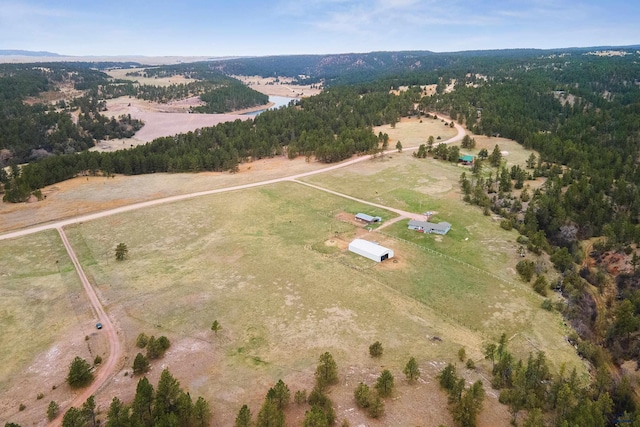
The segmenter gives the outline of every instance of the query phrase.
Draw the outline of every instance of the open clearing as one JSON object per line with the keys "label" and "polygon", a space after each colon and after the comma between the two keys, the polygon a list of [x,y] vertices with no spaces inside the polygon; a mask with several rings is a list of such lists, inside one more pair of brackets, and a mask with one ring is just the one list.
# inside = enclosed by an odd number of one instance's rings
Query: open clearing
{"label": "open clearing", "polygon": [[295,85],[291,84],[292,80],[291,78],[281,77],[276,78],[272,77],[265,78],[260,76],[232,76],[256,91],[269,95],[282,96],[295,98],[312,96],[320,93],[322,89],[314,84],[314,88],[310,85]]}
{"label": "open clearing", "polygon": [[[23,238],[0,242],[0,327],[2,342],[0,349],[0,420],[20,419],[33,421],[43,419],[50,401],[55,399],[61,406],[73,398],[73,393],[64,385],[68,366],[74,356],[78,355],[90,361],[98,354],[105,354],[108,350],[106,343],[96,332],[95,320],[77,275],[55,229]],[[19,404],[26,404],[26,409],[17,416]],[[37,399],[37,393],[43,393],[43,399]]]}
{"label": "open clearing", "polygon": [[[454,228],[445,236],[424,235],[406,230],[406,221],[400,221],[375,234],[353,223],[349,216],[361,211],[391,219],[390,213],[292,182],[208,196],[126,213],[67,227],[66,232],[84,268],[125,339],[127,359],[115,377],[96,397],[103,415],[113,395],[129,401],[133,396],[137,379],[126,375],[138,350],[134,344],[138,332],[167,336],[173,343],[166,356],[153,364],[149,377],[154,385],[163,367],[168,367],[193,396],[203,395],[214,410],[213,425],[231,425],[239,408],[247,402],[255,416],[269,387],[282,378],[292,391],[311,388],[318,355],[330,350],[339,366],[340,383],[330,391],[339,421],[346,417],[352,425],[451,425],[444,394],[438,390],[434,376],[448,361],[454,362],[461,345],[480,367],[478,371],[459,370],[470,381],[482,379],[488,391],[479,426],[507,425],[511,417],[489,388],[486,374],[489,364],[482,360],[481,345],[505,332],[511,337],[510,346],[519,357],[544,349],[552,366],[583,366],[563,337],[567,333],[560,316],[539,309],[541,298],[517,280],[513,268],[518,259],[514,234],[500,229],[496,221],[462,202],[456,186],[462,167],[429,159],[418,159],[403,151],[302,180],[371,201],[414,212],[437,211],[436,220],[452,222]],[[0,299],[0,313],[19,308],[22,315],[6,316],[16,324],[9,336],[19,355],[0,351],[0,418],[24,424],[42,425],[49,400],[68,401],[71,395],[66,386],[50,389],[62,383],[69,363],[76,354],[91,359],[103,350],[74,271],[55,232],[48,232],[0,243],[2,292],[31,288],[42,302],[27,299],[31,293],[20,292],[17,299],[6,305]],[[132,201],[263,180],[323,166],[298,160],[271,159],[243,166],[240,174],[206,174],[77,179],[57,186],[44,202],[21,206],[21,210],[2,214],[16,227],[20,217],[40,209],[74,217],[74,209],[100,210]],[[378,421],[368,419],[353,403],[353,391],[360,380],[372,385],[385,367],[394,374],[398,388],[393,398],[386,401],[386,416]],[[378,128],[406,146],[421,144],[436,130],[455,132],[437,121],[420,123],[414,119],[401,122],[394,128]],[[355,235],[376,241],[395,250],[397,262],[374,263],[343,250]],[[410,356],[417,358],[424,376],[417,385],[407,385],[401,371]],[[20,374],[44,363],[51,377],[25,385]],[[61,325],[32,342],[21,342],[25,330],[46,331],[52,318]],[[128,244],[130,256],[126,262],[114,262],[113,250],[120,241]],[[287,413],[288,425],[300,425],[306,408],[293,406]],[[370,359],[367,346],[378,339],[386,349],[381,359]],[[517,146],[506,148],[510,153],[508,159],[526,158],[529,153]],[[208,328],[217,319],[224,328],[216,335]],[[76,292],[79,300],[71,311],[68,297]],[[32,216],[35,223],[55,215],[43,213]],[[49,357],[63,345],[62,357]],[[46,398],[37,401],[35,395],[42,389]],[[18,413],[19,402],[27,404],[27,410]]]}
{"label": "open clearing", "polygon": [[145,125],[131,138],[99,141],[91,150],[100,151],[112,151],[128,148],[149,142],[157,138],[165,136],[171,136],[181,133],[186,133],[200,128],[214,126],[220,123],[237,120],[249,120],[251,116],[236,114],[192,114],[188,112],[190,107],[200,105],[200,100],[196,97],[164,104],[160,104],[129,97],[121,97],[107,100],[107,110],[104,114],[110,117],[117,117],[121,115],[131,115],[132,118],[142,120]]}

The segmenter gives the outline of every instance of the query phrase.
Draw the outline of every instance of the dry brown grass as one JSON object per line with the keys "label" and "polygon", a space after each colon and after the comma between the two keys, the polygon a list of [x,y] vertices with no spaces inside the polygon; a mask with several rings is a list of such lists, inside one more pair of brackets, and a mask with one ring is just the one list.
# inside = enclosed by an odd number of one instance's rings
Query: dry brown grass
{"label": "dry brown grass", "polygon": [[[201,198],[132,212],[69,227],[67,235],[111,316],[116,319],[128,352],[121,371],[97,396],[98,406],[106,408],[114,394],[125,400],[132,399],[137,379],[125,375],[137,350],[133,345],[138,332],[169,336],[173,346],[149,374],[154,385],[165,365],[194,396],[201,395],[211,401],[215,425],[230,425],[243,402],[256,414],[268,388],[282,377],[292,391],[311,388],[318,355],[331,350],[339,366],[340,383],[330,391],[339,421],[346,417],[352,425],[451,425],[444,396],[433,379],[444,363],[454,360],[461,345],[479,366],[477,371],[460,370],[467,380],[486,379],[488,364],[482,360],[481,346],[506,330],[512,338],[510,346],[520,357],[539,348],[545,350],[554,366],[566,361],[571,367],[582,364],[565,340],[561,317],[539,309],[540,298],[515,279],[515,235],[500,229],[496,223],[460,201],[456,183],[462,168],[442,162],[416,159],[407,152],[369,161],[306,180],[365,199],[416,212],[427,209],[439,211],[438,219],[451,221],[455,228],[445,237],[408,234],[402,221],[375,235],[350,222],[348,215],[371,208],[291,182]],[[4,214],[16,225],[22,213],[42,219],[72,214],[74,209],[101,210],[105,204],[120,205],[136,200],[257,181],[322,166],[314,163],[276,159],[244,165],[240,174],[155,175],[135,177],[76,179],[49,191],[47,200]],[[371,384],[385,367],[393,372],[399,389],[387,403],[387,415],[379,421],[370,420],[354,407],[353,391],[359,380]],[[347,241],[362,234],[396,250],[398,264],[376,264],[344,251]],[[442,123],[399,122],[392,138],[423,143]],[[490,390],[480,420],[480,426],[508,425],[509,415]],[[404,382],[401,370],[410,356],[417,357],[424,379],[411,387]],[[44,409],[16,417],[10,404],[0,407],[0,416],[24,423],[44,417]],[[131,258],[121,263],[113,261],[113,247],[122,240],[128,244]],[[375,361],[368,356],[368,345],[379,339],[386,349],[383,358]],[[42,359],[35,351],[23,350],[28,360],[13,365],[18,373]],[[294,406],[287,410],[288,425],[300,425],[305,409]],[[13,374],[2,394],[17,396],[18,384]],[[18,264],[24,255],[7,252],[5,265]],[[216,335],[209,330],[212,320],[218,320],[224,328]],[[21,251],[29,253],[33,241],[20,240]],[[69,271],[64,286],[73,286],[74,275]],[[49,351],[66,338],[54,338]],[[51,368],[57,372],[65,368],[60,361]],[[513,147],[513,157],[524,156]],[[435,256],[431,249],[449,257]]]}

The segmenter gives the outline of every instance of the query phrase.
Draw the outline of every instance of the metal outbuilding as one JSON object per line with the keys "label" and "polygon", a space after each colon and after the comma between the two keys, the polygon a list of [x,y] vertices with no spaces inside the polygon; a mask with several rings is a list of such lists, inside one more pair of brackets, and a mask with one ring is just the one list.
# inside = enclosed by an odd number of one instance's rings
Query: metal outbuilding
{"label": "metal outbuilding", "polygon": [[358,213],[355,215],[355,219],[368,223],[382,222],[382,218],[378,216],[375,217],[367,214],[362,213]]}
{"label": "metal outbuilding", "polygon": [[349,251],[353,252],[357,254],[365,257],[377,262],[381,262],[394,256],[394,252],[390,249],[382,246],[376,243],[361,239],[354,239],[349,245]]}

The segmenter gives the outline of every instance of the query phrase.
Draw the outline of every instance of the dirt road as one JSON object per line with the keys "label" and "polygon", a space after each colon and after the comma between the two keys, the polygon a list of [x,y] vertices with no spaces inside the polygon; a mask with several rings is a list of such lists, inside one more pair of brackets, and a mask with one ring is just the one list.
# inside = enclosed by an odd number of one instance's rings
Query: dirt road
{"label": "dirt road", "polygon": [[[47,230],[56,229],[69,225],[98,219],[113,215],[158,205],[180,201],[202,196],[210,195],[239,190],[263,186],[297,179],[338,169],[363,161],[370,159],[369,155],[364,155],[330,166],[312,171],[284,177],[247,184],[197,192],[167,197],[149,201],[137,203],[108,210],[80,216],[47,224],[25,228],[21,230],[0,234],[0,240],[15,238]],[[456,123],[455,127],[457,131],[457,135],[440,143],[445,144],[461,141],[466,133],[463,127]],[[418,149],[418,146],[403,148],[403,151],[413,151]],[[384,153],[389,154],[396,152],[396,150],[389,150]],[[391,208],[378,206],[391,210]]]}
{"label": "dirt road", "polygon": [[[392,223],[404,218],[423,219],[421,215],[370,202],[297,180],[301,178],[330,171],[370,159],[370,156],[365,155],[317,170],[279,178],[241,185],[174,196],[143,202],[42,225],[35,226],[12,232],[1,234],[0,240],[11,239],[47,230],[56,229],[59,233],[80,278],[97,320],[102,324],[102,332],[106,334],[110,348],[109,359],[98,369],[98,373],[92,384],[75,397],[65,410],[72,406],[77,407],[81,406],[87,398],[98,391],[113,375],[123,354],[122,345],[114,326],[104,309],[94,289],[85,274],[63,230],[64,226],[81,222],[94,220],[117,214],[168,203],[176,202],[197,197],[263,186],[288,181],[292,181],[366,204],[388,210],[400,216],[387,222]],[[457,135],[440,143],[451,143],[461,141],[466,133],[462,126],[455,124]],[[61,426],[63,410],[58,418],[49,425],[56,427]],[[413,151],[419,147],[407,147],[403,151]],[[397,150],[387,150],[385,154],[393,153]]]}
{"label": "dirt road", "polygon": [[[72,400],[68,407],[79,407],[104,384],[112,375],[119,363],[122,355],[122,346],[116,330],[111,320],[105,311],[95,291],[84,272],[71,245],[68,240],[66,235],[61,227],[56,227],[69,256],[81,281],[90,303],[97,322],[102,323],[102,328],[100,332],[107,335],[110,351],[109,357],[105,363],[98,368],[95,378],[91,385],[86,388]],[[48,425],[56,427],[61,426],[64,411],[61,411],[61,414]]]}

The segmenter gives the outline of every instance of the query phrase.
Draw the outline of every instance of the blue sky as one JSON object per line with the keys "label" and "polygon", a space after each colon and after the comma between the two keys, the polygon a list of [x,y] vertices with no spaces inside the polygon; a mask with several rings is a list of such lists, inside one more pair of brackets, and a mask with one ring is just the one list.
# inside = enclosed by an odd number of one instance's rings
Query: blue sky
{"label": "blue sky", "polygon": [[156,1],[120,0],[0,0],[0,49],[44,50],[69,55],[228,56],[362,52],[382,50],[429,50],[439,52],[482,49],[579,47],[601,45],[623,45],[640,44],[640,2],[633,0],[437,0],[212,0]]}

